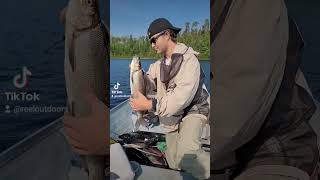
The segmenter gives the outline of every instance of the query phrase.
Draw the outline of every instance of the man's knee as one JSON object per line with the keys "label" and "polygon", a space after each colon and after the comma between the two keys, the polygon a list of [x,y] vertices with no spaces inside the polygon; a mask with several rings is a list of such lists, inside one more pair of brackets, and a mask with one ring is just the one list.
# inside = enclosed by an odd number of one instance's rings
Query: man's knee
{"label": "man's knee", "polygon": [[194,139],[200,139],[202,133],[203,127],[204,129],[206,119],[203,117],[196,114],[195,115],[191,114],[192,115],[189,115],[184,118],[183,119],[180,125],[179,132],[180,137],[185,136],[183,137],[188,137]]}
{"label": "man's knee", "polygon": [[203,122],[203,118],[195,116],[189,116],[185,118],[184,118],[180,128],[179,131],[179,135],[177,143],[178,149],[180,149],[182,151],[195,151],[200,149],[201,147],[201,141],[200,141],[203,128],[204,124]]}

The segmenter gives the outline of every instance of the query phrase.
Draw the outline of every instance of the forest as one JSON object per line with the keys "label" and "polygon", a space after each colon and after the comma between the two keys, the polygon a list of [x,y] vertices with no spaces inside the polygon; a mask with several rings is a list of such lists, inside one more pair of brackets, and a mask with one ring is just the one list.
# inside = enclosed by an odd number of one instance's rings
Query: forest
{"label": "forest", "polygon": [[[138,55],[142,58],[153,59],[158,59],[162,55],[157,55],[155,51],[152,48],[147,36],[133,37],[131,35],[118,37],[111,36],[111,59],[131,59],[134,55]],[[202,25],[197,21],[190,22],[186,22],[184,26],[178,35],[177,41],[185,44],[191,47],[196,51],[200,53],[199,58],[201,60],[208,60],[210,53],[210,23],[208,19],[205,19]]]}

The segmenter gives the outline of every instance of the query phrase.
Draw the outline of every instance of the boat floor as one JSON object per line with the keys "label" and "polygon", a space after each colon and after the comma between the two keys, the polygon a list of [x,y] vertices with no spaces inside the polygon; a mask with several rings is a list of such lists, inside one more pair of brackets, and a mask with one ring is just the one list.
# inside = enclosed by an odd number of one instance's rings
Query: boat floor
{"label": "boat floor", "polygon": [[[123,134],[133,132],[137,118],[136,114],[132,112],[131,108],[127,100],[121,103],[117,106],[112,109],[110,113],[111,114],[110,121],[110,129],[111,133],[110,136],[115,140],[120,140],[118,137]],[[142,173],[137,179],[152,179],[152,177],[163,177],[160,179],[172,179],[174,178],[178,180],[181,179],[187,179],[188,176],[190,180],[193,179],[190,174],[177,171],[149,166],[141,165]],[[147,128],[141,125],[137,131],[143,131],[150,132],[166,134],[165,133],[164,129],[158,124],[154,124]],[[201,139],[202,144],[210,145],[210,127],[208,123],[204,127],[202,132]],[[204,150],[208,151],[208,148],[204,148]]]}
{"label": "boat floor", "polygon": [[[141,165],[141,169],[135,176],[135,180],[148,180],[153,179],[157,176],[157,180],[196,180],[192,176],[184,172],[175,171],[171,170],[153,167]],[[72,167],[69,172],[69,179],[67,180],[87,180],[88,176],[86,172],[77,167]]]}

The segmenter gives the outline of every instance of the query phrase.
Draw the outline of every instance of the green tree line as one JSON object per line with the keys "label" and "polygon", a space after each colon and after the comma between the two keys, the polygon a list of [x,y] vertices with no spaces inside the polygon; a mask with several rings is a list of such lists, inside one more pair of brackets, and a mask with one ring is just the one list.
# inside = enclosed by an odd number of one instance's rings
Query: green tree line
{"label": "green tree line", "polygon": [[[111,36],[111,58],[130,58],[136,55],[140,56],[142,58],[160,58],[160,55],[156,54],[155,50],[153,50],[147,36],[136,37],[132,37],[132,35],[128,36],[124,36],[120,37]],[[196,51],[200,53],[199,59],[205,60],[209,59],[210,51],[210,24],[208,19],[205,19],[203,25],[196,21],[191,23],[186,21],[185,26],[178,35],[177,41],[185,44],[192,47]]]}

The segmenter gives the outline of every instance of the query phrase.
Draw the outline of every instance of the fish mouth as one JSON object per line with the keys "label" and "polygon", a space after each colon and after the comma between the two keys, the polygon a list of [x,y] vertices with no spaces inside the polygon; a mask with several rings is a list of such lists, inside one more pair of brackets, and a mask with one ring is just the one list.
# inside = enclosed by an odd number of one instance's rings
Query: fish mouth
{"label": "fish mouth", "polygon": [[138,71],[142,69],[141,62],[139,57],[134,57],[131,63],[131,69],[134,71],[132,72]]}
{"label": "fish mouth", "polygon": [[97,4],[96,0],[80,0],[81,8],[82,6],[82,11],[84,15],[88,15],[91,16],[98,13],[97,10],[98,6],[97,8]]}

